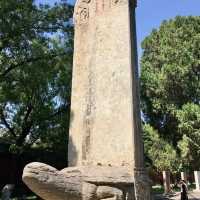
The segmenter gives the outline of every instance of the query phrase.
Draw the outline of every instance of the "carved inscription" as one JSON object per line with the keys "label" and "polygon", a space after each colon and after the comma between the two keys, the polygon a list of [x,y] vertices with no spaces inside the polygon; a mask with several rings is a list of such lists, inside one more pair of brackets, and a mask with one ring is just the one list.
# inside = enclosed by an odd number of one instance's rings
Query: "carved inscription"
{"label": "carved inscription", "polygon": [[[74,19],[75,23],[78,24],[87,24],[89,21],[90,15],[91,13],[90,8],[91,10],[90,5],[92,0],[82,0],[78,0],[75,6]],[[94,1],[93,3],[94,9],[96,14],[100,14],[105,11],[108,11],[113,8],[117,6],[118,6],[129,3],[130,1],[131,6],[136,4],[136,0],[93,0]]]}
{"label": "carved inscription", "polygon": [[109,10],[111,7],[111,0],[99,0],[101,1],[96,0],[96,12],[97,14],[103,12],[101,11]]}
{"label": "carved inscription", "polygon": [[132,8],[132,6],[136,7],[137,0],[110,0],[111,2],[111,4],[112,6],[121,5],[129,3]]}
{"label": "carved inscription", "polygon": [[110,0],[112,1],[112,5],[116,5],[122,3],[128,3],[129,0]]}
{"label": "carved inscription", "polygon": [[88,23],[89,17],[89,3],[92,1],[90,0],[78,0],[75,6],[74,16],[74,20],[76,24],[84,24]]}
{"label": "carved inscription", "polygon": [[84,131],[82,149],[82,157],[84,164],[89,164],[88,161],[89,161],[91,145],[91,138],[94,120],[95,114],[95,81],[94,83],[95,78],[91,64],[90,62],[90,64],[88,67],[88,81],[86,97],[85,102],[86,100],[86,107],[84,119],[83,124]]}
{"label": "carved inscription", "polygon": [[113,8],[119,5],[121,5],[129,2],[129,0],[96,0],[96,13],[99,14],[103,12],[104,11],[108,11]]}

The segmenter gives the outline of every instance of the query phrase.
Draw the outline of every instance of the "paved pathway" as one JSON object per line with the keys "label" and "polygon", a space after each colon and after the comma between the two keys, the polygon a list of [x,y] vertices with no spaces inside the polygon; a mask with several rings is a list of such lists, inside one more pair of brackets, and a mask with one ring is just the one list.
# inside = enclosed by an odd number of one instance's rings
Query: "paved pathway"
{"label": "paved pathway", "polygon": [[[156,195],[154,196],[154,200],[180,200],[180,193],[174,193],[174,194],[167,196],[160,195]],[[200,200],[200,193],[198,192],[189,192],[189,200]]]}

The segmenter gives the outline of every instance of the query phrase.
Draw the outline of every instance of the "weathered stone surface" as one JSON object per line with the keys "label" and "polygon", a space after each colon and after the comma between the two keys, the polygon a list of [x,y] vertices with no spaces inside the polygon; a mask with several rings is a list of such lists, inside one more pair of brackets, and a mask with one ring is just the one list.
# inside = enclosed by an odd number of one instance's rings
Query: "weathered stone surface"
{"label": "weathered stone surface", "polygon": [[135,7],[136,1],[132,0],[77,0],[74,13],[75,29],[74,60],[72,88],[71,111],[70,136],[68,148],[69,168],[59,171],[51,167],[44,164],[38,163],[28,165],[24,170],[23,178],[25,182],[29,187],[43,198],[47,200],[59,200],[63,199],[74,200],[98,200],[102,199],[111,200],[150,200],[149,182],[144,169],[143,146],[141,132],[141,123],[139,103],[137,59],[137,55],[135,21]]}
{"label": "weathered stone surface", "polygon": [[85,166],[79,167],[73,167],[64,169],[59,171],[52,167],[42,163],[31,163],[25,167],[23,175],[23,179],[26,184],[37,194],[44,199],[53,200],[99,200],[103,199],[124,200],[125,198],[128,200],[134,200],[134,194],[132,194],[133,188],[134,183],[133,176],[128,172],[126,167],[101,167],[103,166],[89,167]]}
{"label": "weathered stone surface", "polygon": [[[129,8],[133,13],[135,8],[129,4],[133,1],[125,0],[97,0],[80,0],[76,2],[75,13],[75,19],[76,23],[75,30],[75,47],[74,60],[71,109],[72,115],[70,133],[71,141],[69,145],[69,162],[70,166],[83,165],[105,165],[120,166],[127,165],[134,169],[134,132],[136,128],[133,122],[133,105],[136,96],[133,90],[134,85],[132,78],[133,72],[136,67],[132,60],[133,54],[132,49],[131,38],[133,34],[130,24],[131,18]],[[75,151],[71,151],[72,147],[75,147]]]}
{"label": "weathered stone surface", "polygon": [[151,186],[152,182],[150,180],[147,175],[147,172],[143,169],[145,168],[138,169],[138,168],[134,170],[134,182],[135,198],[137,200],[148,200],[152,199],[151,194]]}

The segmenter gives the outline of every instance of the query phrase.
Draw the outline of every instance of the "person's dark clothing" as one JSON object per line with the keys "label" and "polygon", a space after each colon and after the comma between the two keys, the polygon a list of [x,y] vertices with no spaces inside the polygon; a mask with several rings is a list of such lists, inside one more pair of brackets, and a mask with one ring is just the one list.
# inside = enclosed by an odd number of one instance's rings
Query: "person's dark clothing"
{"label": "person's dark clothing", "polygon": [[186,184],[182,183],[184,184],[181,184],[181,200],[188,200],[187,189],[187,188]]}

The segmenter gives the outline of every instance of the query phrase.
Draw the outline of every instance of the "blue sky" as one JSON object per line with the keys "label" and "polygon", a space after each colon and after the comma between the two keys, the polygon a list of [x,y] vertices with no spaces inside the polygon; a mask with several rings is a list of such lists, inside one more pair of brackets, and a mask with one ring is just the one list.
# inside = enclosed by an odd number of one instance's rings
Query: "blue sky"
{"label": "blue sky", "polygon": [[[141,56],[142,52],[140,45],[142,41],[146,36],[150,34],[153,28],[158,28],[161,23],[163,20],[167,20],[171,18],[173,18],[178,15],[184,16],[187,15],[192,15],[196,16],[200,15],[200,0],[138,0],[137,15],[137,29],[138,47],[139,57]],[[36,2],[43,3],[48,3],[52,4],[57,0],[36,0]],[[74,0],[69,0],[70,4],[74,2]]]}
{"label": "blue sky", "polygon": [[138,46],[139,56],[141,56],[141,50],[140,45],[142,41],[146,36],[150,34],[153,28],[158,28],[163,20],[167,20],[173,18],[178,15],[183,16],[191,15],[195,16],[199,16],[200,14],[200,0],[138,0],[137,15],[137,28]]}

